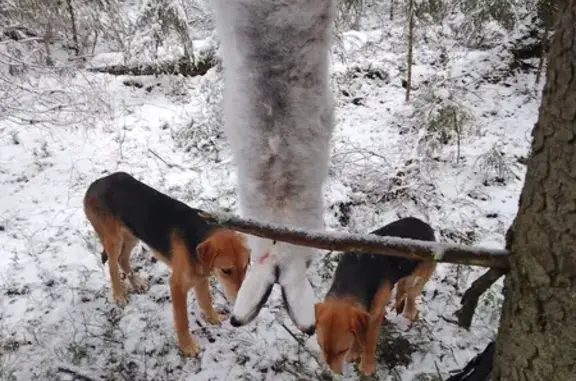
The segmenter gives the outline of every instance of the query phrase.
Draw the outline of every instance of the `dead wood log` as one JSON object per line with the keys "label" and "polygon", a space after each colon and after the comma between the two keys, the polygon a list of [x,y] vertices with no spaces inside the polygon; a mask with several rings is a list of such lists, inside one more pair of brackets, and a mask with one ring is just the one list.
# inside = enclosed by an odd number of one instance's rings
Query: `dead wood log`
{"label": "dead wood log", "polygon": [[101,67],[96,67],[88,68],[87,71],[117,75],[146,76],[155,76],[164,74],[171,75],[178,74],[189,77],[203,75],[218,63],[216,58],[205,58],[194,62],[185,56],[175,61],[168,61],[154,64],[128,65],[113,65]]}

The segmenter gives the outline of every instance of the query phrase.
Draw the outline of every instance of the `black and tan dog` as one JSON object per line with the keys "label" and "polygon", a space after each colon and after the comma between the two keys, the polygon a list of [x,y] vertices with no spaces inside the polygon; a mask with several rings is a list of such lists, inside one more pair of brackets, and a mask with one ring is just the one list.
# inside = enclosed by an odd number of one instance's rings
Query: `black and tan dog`
{"label": "black and tan dog", "polygon": [[[335,273],[332,284],[323,302],[315,304],[315,314],[317,339],[325,360],[333,371],[341,374],[345,361],[360,361],[360,370],[365,376],[375,373],[375,351],[385,308],[391,297],[393,286],[397,284],[395,308],[398,313],[402,312],[405,317],[411,321],[417,320],[417,313],[415,299],[421,292],[422,288],[435,269],[435,263],[375,254],[359,254],[346,252],[342,254]],[[433,229],[427,223],[415,218],[403,218],[370,233],[381,236],[391,236],[429,241],[435,241]]]}
{"label": "black and tan dog", "polygon": [[108,258],[113,301],[122,306],[127,303],[127,295],[121,283],[119,270],[122,269],[133,288],[140,291],[147,289],[147,283],[134,273],[130,265],[130,254],[137,242],[141,241],[151,248],[154,257],[171,267],[172,272],[169,282],[173,308],[173,312],[179,347],[185,355],[198,355],[199,349],[190,333],[187,312],[187,292],[194,287],[198,304],[209,322],[216,325],[221,319],[213,307],[209,286],[209,277],[212,272],[222,285],[228,299],[233,302],[245,276],[249,260],[249,252],[242,236],[230,230],[212,228],[198,215],[199,211],[153,189],[124,172],[117,172],[99,179],[90,185],[84,198],[84,212],[103,244],[102,260],[104,264]]}

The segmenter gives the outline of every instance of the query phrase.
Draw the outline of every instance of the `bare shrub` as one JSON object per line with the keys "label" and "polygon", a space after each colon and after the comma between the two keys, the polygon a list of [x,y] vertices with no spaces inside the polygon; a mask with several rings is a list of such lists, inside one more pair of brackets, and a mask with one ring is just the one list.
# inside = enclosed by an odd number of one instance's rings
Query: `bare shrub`
{"label": "bare shrub", "polygon": [[374,203],[385,202],[393,204],[409,201],[425,204],[438,198],[435,192],[436,188],[430,172],[436,163],[424,159],[413,149],[417,139],[417,135],[413,134],[404,138],[405,145],[402,154],[394,157],[408,158],[395,160],[380,153],[381,149],[377,146],[369,147],[359,147],[354,144],[347,142],[337,147],[332,157],[334,165],[333,174],[341,179],[346,179],[345,184],[351,187],[353,192],[360,192],[365,195],[366,201]]}
{"label": "bare shrub", "polygon": [[90,127],[102,120],[102,116],[112,112],[109,102],[102,94],[104,94],[101,83],[97,79],[84,77],[73,65],[64,65],[59,62],[55,62],[51,65],[46,65],[46,51],[38,41],[21,42],[17,41],[0,42],[0,105],[0,118],[9,122],[13,126],[21,126],[38,125],[44,127],[64,127],[77,126]]}

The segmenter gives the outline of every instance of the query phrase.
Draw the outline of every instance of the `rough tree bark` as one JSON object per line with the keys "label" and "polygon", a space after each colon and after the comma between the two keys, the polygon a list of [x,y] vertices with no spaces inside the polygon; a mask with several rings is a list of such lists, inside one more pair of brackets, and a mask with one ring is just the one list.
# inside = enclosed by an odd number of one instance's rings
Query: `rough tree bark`
{"label": "rough tree bark", "polygon": [[505,300],[497,339],[494,377],[495,381],[563,381],[576,379],[576,0],[561,1],[555,36],[551,42],[548,59],[547,81],[544,89],[539,118],[533,130],[532,152],[528,162],[525,184],[520,196],[519,210],[507,237],[507,247],[510,252],[510,271],[505,280]]}

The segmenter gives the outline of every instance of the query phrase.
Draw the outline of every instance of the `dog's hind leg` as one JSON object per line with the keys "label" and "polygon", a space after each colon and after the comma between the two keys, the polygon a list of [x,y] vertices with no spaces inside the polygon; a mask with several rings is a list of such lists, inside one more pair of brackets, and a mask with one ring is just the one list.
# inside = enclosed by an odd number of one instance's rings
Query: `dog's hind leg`
{"label": "dog's hind leg", "polygon": [[133,236],[134,235],[127,233],[123,233],[123,248],[119,258],[119,263],[122,270],[125,274],[133,289],[138,292],[142,292],[148,289],[148,285],[146,280],[137,275],[132,269],[130,261],[131,252],[138,242],[138,239]]}
{"label": "dog's hind leg", "polygon": [[103,250],[101,255],[102,263],[105,263],[108,259],[112,294],[112,298],[119,306],[123,306],[127,304],[127,300],[126,293],[121,283],[119,269],[119,261],[123,248],[123,235],[120,221],[109,213],[106,206],[98,196],[97,191],[88,189],[83,201],[84,211],[87,218],[97,234],[103,247]]}
{"label": "dog's hind leg", "polygon": [[415,300],[420,295],[425,284],[435,270],[435,263],[431,262],[421,262],[412,275],[407,280],[406,305],[403,312],[403,316],[410,321],[413,322],[418,318],[418,313]]}
{"label": "dog's hind leg", "polygon": [[126,292],[122,284],[120,277],[119,258],[123,249],[123,243],[122,236],[118,228],[113,228],[105,234],[100,235],[103,246],[108,256],[109,270],[111,284],[112,300],[122,307],[126,305],[128,301],[127,299]]}
{"label": "dog's hind leg", "polygon": [[399,314],[403,312],[405,306],[407,291],[407,280],[406,278],[402,278],[397,282],[395,298],[395,304],[394,308],[397,314]]}

